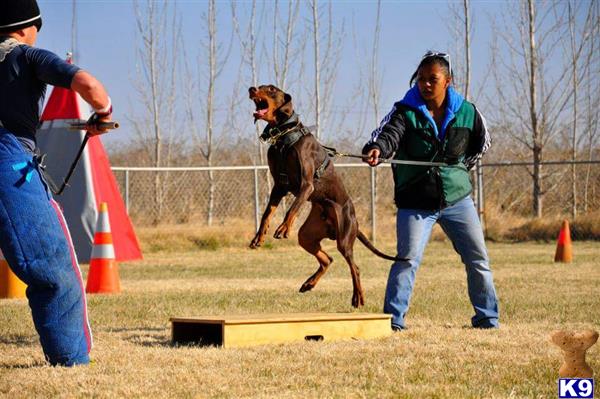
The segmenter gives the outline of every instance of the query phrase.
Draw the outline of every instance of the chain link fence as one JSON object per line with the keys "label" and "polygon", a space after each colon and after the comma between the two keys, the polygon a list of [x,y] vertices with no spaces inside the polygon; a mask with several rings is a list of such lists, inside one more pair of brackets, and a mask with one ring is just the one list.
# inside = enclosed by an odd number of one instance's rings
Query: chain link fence
{"label": "chain link fence", "polygon": [[[242,223],[256,229],[267,203],[272,183],[267,166],[247,166],[241,167],[149,168],[123,167],[112,167],[132,221],[138,226],[164,224],[225,225],[229,223]],[[483,218],[489,235],[505,236],[507,230],[531,220],[532,194],[531,166],[526,163],[497,163],[482,165],[483,187]],[[361,229],[372,236],[386,236],[395,234],[395,206],[393,202],[393,181],[391,168],[386,164],[374,169],[363,163],[340,164],[335,165],[354,203]],[[572,211],[573,192],[572,165],[566,162],[543,164],[544,178],[544,215],[552,218],[569,217]],[[593,215],[600,206],[600,161],[577,163],[575,171],[577,211],[582,216]],[[288,195],[279,206],[274,223],[280,222],[294,197]],[[310,208],[307,204],[301,212],[297,229]]]}

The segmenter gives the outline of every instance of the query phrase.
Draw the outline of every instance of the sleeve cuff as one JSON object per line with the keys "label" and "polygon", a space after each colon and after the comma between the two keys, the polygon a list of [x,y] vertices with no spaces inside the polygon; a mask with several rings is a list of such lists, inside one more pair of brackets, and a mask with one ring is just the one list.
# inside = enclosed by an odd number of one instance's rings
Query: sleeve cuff
{"label": "sleeve cuff", "polygon": [[366,154],[367,153],[371,150],[374,149],[378,149],[380,152],[381,154],[382,150],[381,147],[375,142],[370,142],[372,143],[368,143],[363,147],[362,152],[362,154]]}

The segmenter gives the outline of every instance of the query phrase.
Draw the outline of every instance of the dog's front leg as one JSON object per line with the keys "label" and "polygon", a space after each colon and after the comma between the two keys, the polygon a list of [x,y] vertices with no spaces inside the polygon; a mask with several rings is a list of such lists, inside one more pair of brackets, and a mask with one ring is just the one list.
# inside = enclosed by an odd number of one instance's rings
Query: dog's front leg
{"label": "dog's front leg", "polygon": [[302,205],[306,202],[314,190],[314,187],[312,181],[308,181],[303,178],[303,182],[301,186],[300,191],[287,212],[283,222],[276,230],[274,234],[274,238],[278,239],[283,238],[288,238],[289,233],[300,209]]}
{"label": "dog's front leg", "polygon": [[255,236],[251,242],[249,247],[253,249],[257,248],[263,243],[272,217],[277,207],[282,199],[285,195],[285,191],[280,189],[276,184],[272,190],[270,196],[268,204],[264,213],[261,220],[260,226]]}

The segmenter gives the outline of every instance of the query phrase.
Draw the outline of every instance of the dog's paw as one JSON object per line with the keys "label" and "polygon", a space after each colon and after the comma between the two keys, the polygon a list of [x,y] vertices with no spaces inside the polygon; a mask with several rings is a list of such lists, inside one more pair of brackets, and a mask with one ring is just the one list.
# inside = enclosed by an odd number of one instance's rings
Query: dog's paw
{"label": "dog's paw", "polygon": [[299,290],[300,293],[303,293],[309,291],[313,289],[315,285],[312,281],[312,279],[310,279],[303,283],[303,284]]}
{"label": "dog's paw", "polygon": [[289,228],[287,224],[285,223],[284,223],[280,225],[276,230],[273,237],[277,239],[286,238],[288,238],[289,232]]}
{"label": "dog's paw", "polygon": [[262,242],[264,241],[264,239],[262,235],[257,234],[250,243],[249,248],[254,249],[255,249],[261,246]]}
{"label": "dog's paw", "polygon": [[356,292],[353,294],[352,301],[352,305],[354,308],[358,308],[359,307],[364,306],[364,294],[361,292]]}

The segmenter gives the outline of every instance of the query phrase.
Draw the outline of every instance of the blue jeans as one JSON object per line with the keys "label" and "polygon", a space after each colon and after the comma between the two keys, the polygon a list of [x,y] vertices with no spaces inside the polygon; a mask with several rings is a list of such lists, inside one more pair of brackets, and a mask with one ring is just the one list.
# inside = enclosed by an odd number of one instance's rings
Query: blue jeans
{"label": "blue jeans", "polygon": [[21,145],[11,133],[0,127],[0,247],[12,271],[28,285],[26,292],[34,323],[46,358],[53,365],[88,364],[92,338],[88,322],[85,293],[82,278],[66,223],[58,204],[53,200],[40,176],[38,165],[32,154],[25,152]]}
{"label": "blue jeans", "polygon": [[417,270],[421,262],[423,253],[434,225],[437,221],[453,244],[454,248],[460,256],[466,268],[469,297],[475,312],[471,320],[472,326],[480,328],[491,328],[498,327],[498,303],[481,225],[473,201],[470,196],[445,209],[433,211],[414,209],[397,209],[397,256],[408,260],[404,261],[397,261],[392,264],[387,283],[383,313],[392,314],[392,328],[405,328],[405,316],[408,310]]}

